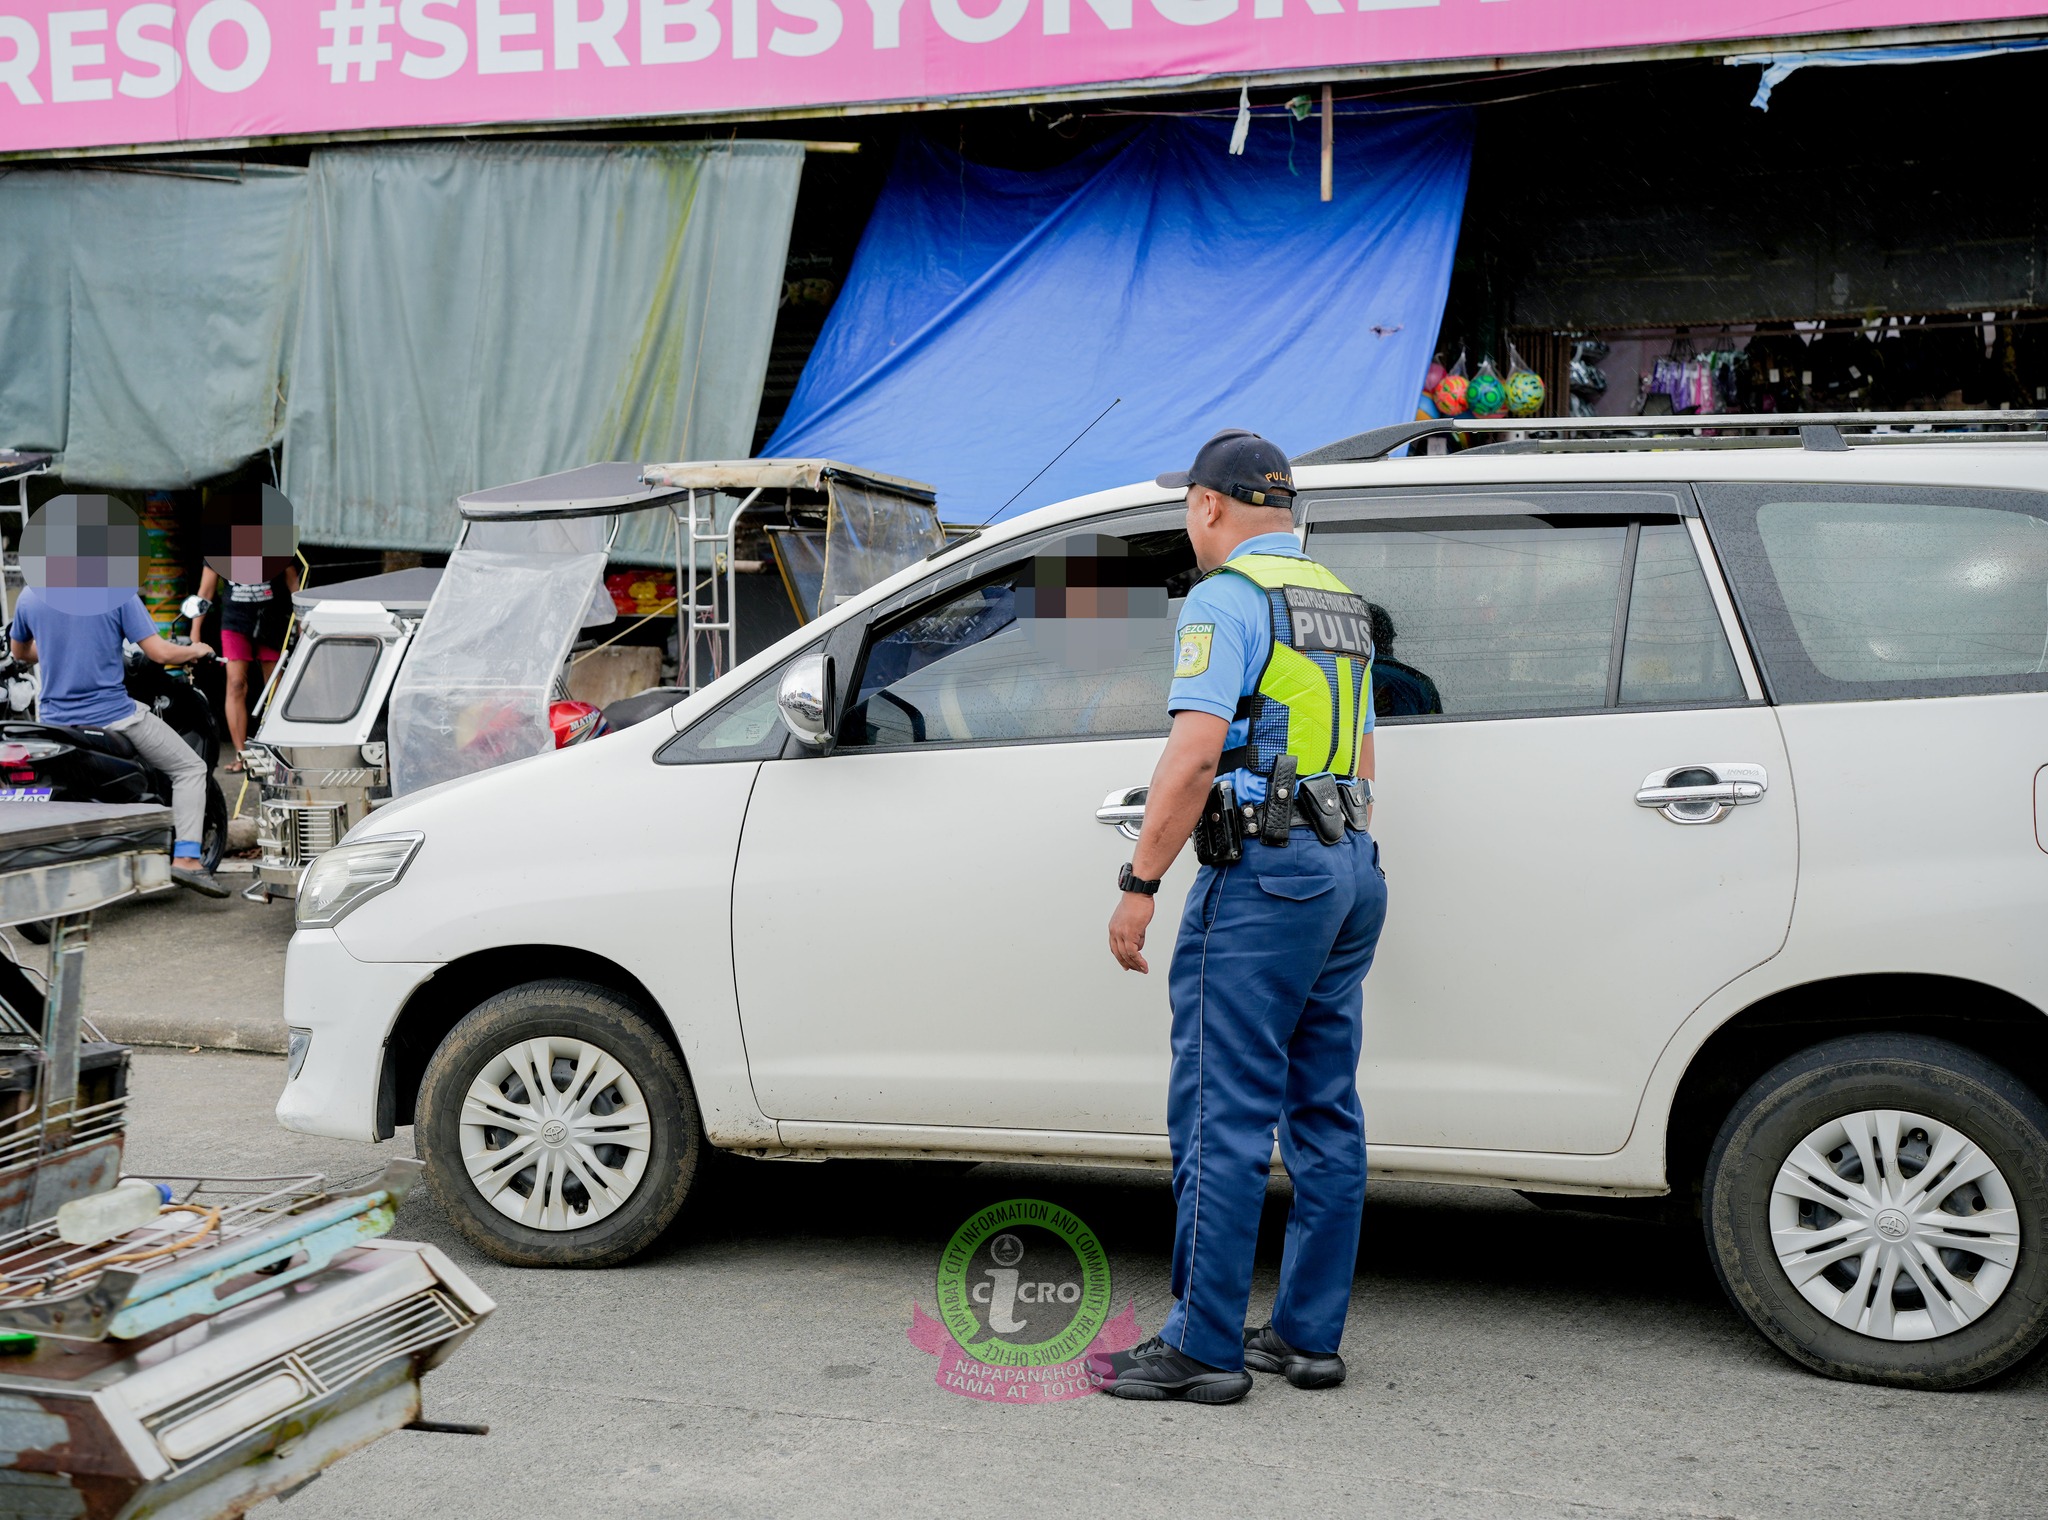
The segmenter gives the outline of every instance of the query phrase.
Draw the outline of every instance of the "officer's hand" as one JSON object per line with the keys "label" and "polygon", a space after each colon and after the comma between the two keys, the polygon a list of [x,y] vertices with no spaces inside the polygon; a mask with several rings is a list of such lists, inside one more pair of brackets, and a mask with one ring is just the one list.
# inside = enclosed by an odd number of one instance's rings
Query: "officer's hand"
{"label": "officer's hand", "polygon": [[1123,892],[1109,922],[1109,941],[1113,956],[1124,969],[1146,974],[1150,969],[1142,953],[1148,926],[1153,916],[1154,902],[1153,896],[1132,892]]}

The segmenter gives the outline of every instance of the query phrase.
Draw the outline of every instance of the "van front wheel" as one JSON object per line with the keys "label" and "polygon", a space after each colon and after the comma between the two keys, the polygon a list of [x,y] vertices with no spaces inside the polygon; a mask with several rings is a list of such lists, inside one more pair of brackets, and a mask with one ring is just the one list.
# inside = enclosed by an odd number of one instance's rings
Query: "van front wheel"
{"label": "van front wheel", "polygon": [[651,1246],[678,1214],[692,1186],[705,1145],[698,1109],[680,1061],[638,1007],[614,992],[590,983],[563,980],[530,983],[501,992],[476,1008],[447,1036],[428,1063],[418,1103],[415,1143],[456,1229],[482,1251],[512,1265],[593,1267],[623,1263]]}

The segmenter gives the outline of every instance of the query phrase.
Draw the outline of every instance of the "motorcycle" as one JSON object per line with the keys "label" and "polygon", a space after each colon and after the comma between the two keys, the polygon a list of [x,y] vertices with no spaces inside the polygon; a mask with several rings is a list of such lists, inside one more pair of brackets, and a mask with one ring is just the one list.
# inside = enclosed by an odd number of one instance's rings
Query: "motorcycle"
{"label": "motorcycle", "polygon": [[[0,714],[0,802],[80,801],[110,803],[172,803],[170,778],[148,766],[123,734],[102,728],[56,724],[8,713]],[[212,772],[219,762],[222,738],[210,703],[185,675],[188,666],[174,673],[136,651],[127,657],[123,680],[128,693],[170,726],[208,765],[201,858],[206,871],[217,871],[227,846],[228,807]],[[0,657],[0,690],[18,682],[30,669],[9,657]]]}

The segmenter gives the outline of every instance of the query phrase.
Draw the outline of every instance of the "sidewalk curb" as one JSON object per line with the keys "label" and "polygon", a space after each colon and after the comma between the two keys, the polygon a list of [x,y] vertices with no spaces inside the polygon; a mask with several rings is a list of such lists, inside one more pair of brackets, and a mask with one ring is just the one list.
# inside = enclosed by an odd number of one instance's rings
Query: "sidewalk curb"
{"label": "sidewalk curb", "polygon": [[201,1049],[280,1056],[286,1053],[287,1039],[283,1021],[209,1018],[176,1015],[93,1013],[86,1015],[110,1040],[129,1045]]}

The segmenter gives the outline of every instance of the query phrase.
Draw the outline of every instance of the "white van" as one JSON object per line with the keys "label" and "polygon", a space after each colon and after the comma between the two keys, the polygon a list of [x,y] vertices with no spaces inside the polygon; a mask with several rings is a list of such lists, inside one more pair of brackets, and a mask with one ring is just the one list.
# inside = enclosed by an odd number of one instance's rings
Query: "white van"
{"label": "white van", "polygon": [[[1439,457],[1385,457],[1446,423],[1367,434],[1300,460],[1297,520],[1307,549],[1381,610],[1377,826],[1393,907],[1366,994],[1362,1091],[1375,1175],[1569,1195],[1697,1199],[1710,1252],[1734,1302],[1784,1351],[1827,1374],[1924,1387],[1963,1387],[2017,1363],[2048,1326],[2048,443],[2032,434],[1923,432],[1972,419],[1937,414],[1912,435],[1854,431],[1873,419],[1750,418],[1778,435],[1698,436],[1732,419],[1631,419],[1656,439],[1546,421],[1557,434]],[[278,1115],[295,1130],[373,1141],[410,1122],[454,1221],[480,1248],[513,1263],[615,1263],[648,1246],[677,1213],[707,1145],[768,1159],[879,1156],[1167,1164],[1165,979],[1120,972],[1103,941],[1130,819],[1162,745],[1174,614],[1195,574],[1178,500],[1148,483],[1065,502],[979,533],[838,607],[654,721],[387,805],[307,872],[286,980],[293,1055]],[[1026,610],[1036,561],[1078,553],[1119,560],[1135,594],[1090,630]],[[1170,926],[1196,868],[1184,855],[1160,896]]]}

